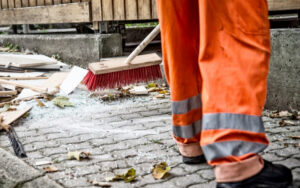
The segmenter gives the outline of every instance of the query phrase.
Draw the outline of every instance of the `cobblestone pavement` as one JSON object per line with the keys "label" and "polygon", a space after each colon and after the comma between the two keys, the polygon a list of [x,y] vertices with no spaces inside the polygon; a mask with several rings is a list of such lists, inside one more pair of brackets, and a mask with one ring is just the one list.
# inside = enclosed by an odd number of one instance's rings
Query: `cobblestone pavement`
{"label": "cobblestone pavement", "polygon": [[[171,137],[171,112],[169,99],[154,99],[150,96],[140,97],[114,102],[102,102],[95,98],[89,98],[87,92],[78,90],[70,96],[70,101],[74,103],[75,108],[60,109],[47,102],[48,108],[39,108],[34,101],[25,103],[35,105],[28,117],[17,122],[15,128],[29,156],[22,160],[37,171],[48,177],[64,187],[94,187],[87,180],[103,181],[105,177],[111,176],[115,173],[123,173],[132,167],[136,169],[137,175],[136,181],[132,183],[113,182],[111,187],[188,187],[192,188],[205,187],[215,187],[214,177],[212,168],[205,164],[192,166],[183,164],[177,149]],[[262,155],[265,159],[286,165],[292,169],[295,181],[294,187],[300,186],[300,159],[299,140],[291,137],[300,135],[300,121],[294,121],[295,125],[280,127],[279,123],[280,119],[272,119],[264,116],[265,127],[271,143],[268,148]],[[155,163],[166,161],[172,168],[171,173],[167,178],[160,180],[154,180],[151,174],[151,168]],[[91,153],[91,159],[81,161],[67,160],[67,152],[75,150],[87,151]],[[42,166],[35,166],[37,161],[55,161],[54,166],[60,168],[58,172],[45,174]],[[5,133],[0,133],[0,147],[12,153],[8,138]],[[43,181],[37,181],[33,178],[36,182],[30,187],[43,187]]]}

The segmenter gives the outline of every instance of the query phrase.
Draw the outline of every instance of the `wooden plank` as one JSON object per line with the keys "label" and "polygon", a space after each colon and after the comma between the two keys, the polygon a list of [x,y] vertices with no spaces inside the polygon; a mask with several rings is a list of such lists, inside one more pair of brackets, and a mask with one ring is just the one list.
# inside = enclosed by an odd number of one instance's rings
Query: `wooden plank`
{"label": "wooden plank", "polygon": [[139,11],[138,13],[138,17],[139,21],[141,19],[151,19],[151,11],[150,2],[151,4],[150,0],[138,0],[138,7]]}
{"label": "wooden plank", "polygon": [[37,0],[37,5],[40,6],[44,6],[44,2],[45,4],[44,0]]}
{"label": "wooden plank", "polygon": [[61,4],[62,4],[62,0],[54,0],[54,5]]}
{"label": "wooden plank", "polygon": [[268,0],[269,11],[273,11],[290,10],[296,10],[300,9],[300,0]]}
{"label": "wooden plank", "polygon": [[62,4],[72,3],[71,2],[71,0],[62,0]]}
{"label": "wooden plank", "polygon": [[15,0],[15,4],[16,8],[21,8],[22,6],[22,1],[20,0]]}
{"label": "wooden plank", "polygon": [[4,10],[0,11],[0,25],[17,24],[39,24],[62,23],[74,23],[87,22],[91,22],[90,15],[90,10],[88,1],[81,3],[77,3],[65,4],[49,6],[44,6],[24,8],[20,8],[12,10]]}
{"label": "wooden plank", "polygon": [[78,2],[80,2],[80,0],[72,0],[71,2],[73,3]]}
{"label": "wooden plank", "polygon": [[112,0],[102,0],[102,15],[103,19],[101,20],[105,21],[109,21],[113,20],[113,4]]}
{"label": "wooden plank", "polygon": [[137,4],[137,0],[125,0],[126,16],[126,20],[137,20],[138,18]]}
{"label": "wooden plank", "polygon": [[7,54],[0,54],[0,65],[7,65],[17,67],[30,67],[52,64],[56,64],[57,62],[57,61],[53,59],[46,56],[40,55],[25,55]]}
{"label": "wooden plank", "polygon": [[114,14],[114,20],[125,20],[125,7],[124,0],[114,0],[113,6],[114,10],[113,12]]}
{"label": "wooden plank", "polygon": [[15,8],[14,1],[15,0],[8,0],[8,6],[10,9]]}
{"label": "wooden plank", "polygon": [[8,4],[7,0],[1,0],[2,4],[2,9],[7,9],[8,8]]}
{"label": "wooden plank", "polygon": [[104,61],[96,63],[91,63],[89,64],[89,68],[95,75],[113,72],[116,71],[120,71],[125,70],[134,69],[142,67],[156,65],[161,63],[162,59],[155,53],[150,53],[152,54],[141,55],[137,56],[132,62],[130,65],[127,65],[123,62],[125,62],[126,58],[118,58],[111,60]]}
{"label": "wooden plank", "polygon": [[102,21],[102,15],[101,10],[102,12],[101,5],[101,0],[93,0],[91,1],[92,5],[92,19],[94,22],[97,21]]}
{"label": "wooden plank", "polygon": [[22,4],[22,7],[28,7],[29,5],[29,1],[27,0],[21,0]]}
{"label": "wooden plank", "polygon": [[156,0],[152,0],[152,19],[158,19],[157,10],[156,4]]}

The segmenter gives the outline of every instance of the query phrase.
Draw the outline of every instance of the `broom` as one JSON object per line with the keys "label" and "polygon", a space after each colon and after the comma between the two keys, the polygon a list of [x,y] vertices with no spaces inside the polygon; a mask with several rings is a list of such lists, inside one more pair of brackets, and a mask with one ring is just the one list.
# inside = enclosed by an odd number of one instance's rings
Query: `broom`
{"label": "broom", "polygon": [[87,86],[89,90],[94,90],[98,88],[112,88],[139,82],[145,82],[162,78],[162,76],[159,64],[162,62],[161,58],[156,54],[138,55],[160,32],[160,27],[158,24],[154,29],[139,45],[127,58],[121,58],[94,63],[89,63],[89,71],[83,80],[83,83]]}

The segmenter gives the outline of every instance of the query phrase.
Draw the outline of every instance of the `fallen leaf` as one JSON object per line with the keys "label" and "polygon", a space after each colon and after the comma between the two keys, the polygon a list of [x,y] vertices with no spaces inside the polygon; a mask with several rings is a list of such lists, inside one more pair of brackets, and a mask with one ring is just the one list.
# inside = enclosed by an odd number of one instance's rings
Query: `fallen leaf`
{"label": "fallen leaf", "polygon": [[130,169],[124,174],[117,174],[114,176],[105,178],[106,181],[110,182],[115,181],[124,180],[124,182],[128,182],[127,183],[132,181],[134,180],[136,176],[136,172],[135,169],[132,168]]}
{"label": "fallen leaf", "polygon": [[165,96],[164,94],[159,94],[155,96],[154,97],[158,99],[162,99],[166,97]]}
{"label": "fallen leaf", "polygon": [[53,104],[54,104],[61,108],[68,107],[72,107],[73,105],[70,101],[69,103],[69,99],[67,97],[61,96],[57,96],[59,97],[56,97],[52,100]]}
{"label": "fallen leaf", "polygon": [[291,117],[293,114],[287,111],[281,111],[280,113],[279,111],[279,116],[282,117]]}
{"label": "fallen leaf", "polygon": [[47,172],[50,173],[57,172],[58,170],[58,168],[54,166],[50,166],[42,168]]}
{"label": "fallen leaf", "polygon": [[169,91],[167,90],[163,90],[158,92],[160,93],[158,94],[169,94]]}
{"label": "fallen leaf", "polygon": [[92,180],[89,180],[87,181],[95,186],[104,187],[111,187],[111,184],[109,184],[106,182],[100,182]]}
{"label": "fallen leaf", "polygon": [[300,139],[300,136],[289,136],[293,139]]}
{"label": "fallen leaf", "polygon": [[68,152],[68,159],[70,160],[75,159],[79,161],[82,159],[88,159],[90,154],[89,152],[74,151],[72,152]]}
{"label": "fallen leaf", "polygon": [[35,100],[38,104],[38,106],[43,107],[45,106],[43,102],[40,100],[36,98]]}
{"label": "fallen leaf", "polygon": [[126,182],[130,182],[134,180],[136,176],[136,172],[135,169],[132,168],[130,169],[123,175],[125,183]]}
{"label": "fallen leaf", "polygon": [[158,180],[156,179],[161,179],[165,177],[165,176],[171,169],[167,164],[166,162],[162,162],[162,163],[154,165],[152,170],[152,174],[154,178],[154,179]]}
{"label": "fallen leaf", "polygon": [[300,143],[296,143],[295,145],[294,143],[294,147],[300,147]]}
{"label": "fallen leaf", "polygon": [[150,83],[146,86],[149,90],[149,88],[157,87],[157,84],[155,83]]}

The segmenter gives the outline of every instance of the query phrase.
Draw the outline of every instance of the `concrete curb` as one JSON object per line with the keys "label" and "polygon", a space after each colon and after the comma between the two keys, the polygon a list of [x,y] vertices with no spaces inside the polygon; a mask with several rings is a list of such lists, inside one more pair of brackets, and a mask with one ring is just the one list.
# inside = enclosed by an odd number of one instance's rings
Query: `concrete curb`
{"label": "concrete curb", "polygon": [[87,66],[87,64],[91,62],[95,62],[99,61],[103,57],[107,57],[122,56],[122,38],[120,34],[75,34],[69,35],[63,34],[41,35],[32,35],[0,35],[0,43],[5,45],[9,43],[16,44],[22,49],[28,49],[35,52],[49,56],[57,54],[62,58],[64,62],[68,62],[74,65]]}
{"label": "concrete curb", "polygon": [[39,171],[30,166],[20,159],[13,155],[9,152],[1,148],[0,149],[0,188],[12,188],[16,187],[20,188],[35,187],[37,188],[42,185],[43,188],[62,188],[62,186],[61,186],[46,176],[45,173]]}

